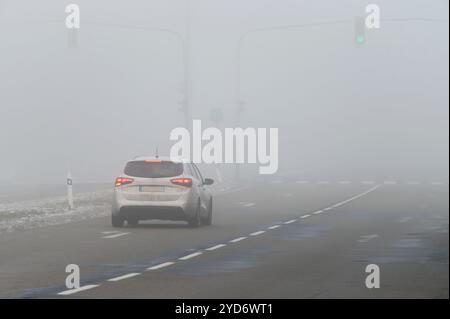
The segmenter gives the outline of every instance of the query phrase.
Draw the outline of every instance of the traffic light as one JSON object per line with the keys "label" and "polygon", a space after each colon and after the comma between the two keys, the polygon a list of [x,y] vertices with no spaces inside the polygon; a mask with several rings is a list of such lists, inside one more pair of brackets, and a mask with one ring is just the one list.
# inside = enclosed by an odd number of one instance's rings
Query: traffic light
{"label": "traffic light", "polygon": [[354,22],[355,42],[357,45],[361,45],[365,43],[366,41],[366,33],[365,18],[361,16],[358,16],[354,18]]}

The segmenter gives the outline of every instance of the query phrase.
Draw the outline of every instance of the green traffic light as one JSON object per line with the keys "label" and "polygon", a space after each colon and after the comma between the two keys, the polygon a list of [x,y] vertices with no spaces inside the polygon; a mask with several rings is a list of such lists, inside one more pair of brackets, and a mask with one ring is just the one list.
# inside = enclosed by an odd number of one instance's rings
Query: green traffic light
{"label": "green traffic light", "polygon": [[359,44],[363,44],[365,41],[365,37],[360,35],[361,36],[357,36],[356,39],[356,43]]}

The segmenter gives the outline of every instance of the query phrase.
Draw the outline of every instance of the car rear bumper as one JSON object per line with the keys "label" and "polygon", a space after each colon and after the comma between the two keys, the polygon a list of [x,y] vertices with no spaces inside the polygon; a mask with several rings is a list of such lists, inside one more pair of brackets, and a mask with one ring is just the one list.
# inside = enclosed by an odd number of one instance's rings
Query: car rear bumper
{"label": "car rear bumper", "polygon": [[179,196],[177,200],[165,201],[154,201],[132,200],[126,199],[122,192],[116,191],[115,193],[112,213],[117,216],[117,215],[125,219],[133,219],[131,218],[142,220],[154,219],[169,220],[189,220],[194,213],[194,207],[195,205],[194,200],[195,196],[193,196],[192,192],[187,192]]}
{"label": "car rear bumper", "polygon": [[118,215],[124,219],[134,219],[143,220],[154,219],[165,220],[184,221],[188,220],[189,216],[188,216],[183,208],[174,206],[124,206],[118,211]]}

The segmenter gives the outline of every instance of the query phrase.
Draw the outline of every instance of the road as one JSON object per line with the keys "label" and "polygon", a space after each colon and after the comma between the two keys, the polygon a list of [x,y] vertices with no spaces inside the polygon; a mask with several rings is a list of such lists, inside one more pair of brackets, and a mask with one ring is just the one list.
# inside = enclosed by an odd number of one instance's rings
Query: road
{"label": "road", "polygon": [[[182,223],[150,222],[133,228],[113,229],[107,217],[94,218],[65,224],[0,234],[0,298],[449,298],[448,185],[395,185],[391,183],[374,184],[345,182],[339,183],[298,183],[290,182],[252,184],[216,194],[214,204],[214,222],[212,226],[193,229]],[[67,264],[78,264],[81,271],[81,289],[68,291],[65,285],[65,269]],[[380,266],[380,289],[369,289],[365,286],[366,268],[370,263]]]}

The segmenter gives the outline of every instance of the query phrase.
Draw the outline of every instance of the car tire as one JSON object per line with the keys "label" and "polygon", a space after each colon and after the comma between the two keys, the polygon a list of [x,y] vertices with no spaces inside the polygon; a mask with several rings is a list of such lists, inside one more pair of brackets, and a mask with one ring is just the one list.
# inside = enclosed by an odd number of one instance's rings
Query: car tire
{"label": "car tire", "polygon": [[198,203],[194,216],[188,220],[188,223],[190,227],[194,228],[198,228],[201,224],[200,207],[200,203]]}
{"label": "car tire", "polygon": [[111,217],[112,226],[116,228],[122,228],[124,225],[124,219],[119,216],[112,214]]}
{"label": "car tire", "polygon": [[202,220],[202,224],[206,226],[210,226],[212,223],[212,214],[213,206],[212,197],[208,206],[208,213],[207,217]]}

